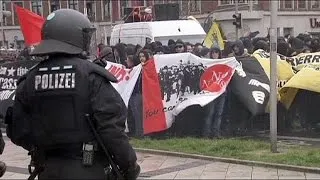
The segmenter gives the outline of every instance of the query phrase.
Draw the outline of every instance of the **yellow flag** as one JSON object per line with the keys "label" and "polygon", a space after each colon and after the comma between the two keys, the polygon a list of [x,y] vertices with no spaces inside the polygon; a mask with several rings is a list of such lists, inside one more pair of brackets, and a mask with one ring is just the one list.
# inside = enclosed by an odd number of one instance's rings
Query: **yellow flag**
{"label": "yellow flag", "polygon": [[288,108],[294,100],[295,96],[299,89],[303,89],[320,93],[320,83],[319,76],[320,74],[318,68],[319,70],[320,62],[320,52],[316,52],[314,53],[302,53],[296,56],[292,57],[284,57],[280,58],[288,62],[293,68],[296,72],[296,73],[280,90],[281,100],[285,105]]}
{"label": "yellow flag", "polygon": [[223,38],[220,31],[219,26],[219,24],[215,22],[214,21],[204,41],[203,45],[207,47],[208,48],[212,48],[210,47],[216,46],[220,48],[220,50],[223,50],[224,48],[224,43]]}
{"label": "yellow flag", "polygon": [[[278,85],[278,91],[294,76],[294,72],[291,65],[286,61],[281,59],[280,56],[277,56],[277,60],[278,78],[277,87]],[[263,68],[265,72],[269,78],[270,80],[270,54],[260,49],[255,51],[252,55],[257,59]],[[278,93],[278,100],[284,104],[287,108],[289,108],[298,90],[294,89],[290,89],[282,93],[283,94]]]}
{"label": "yellow flag", "polygon": [[285,93],[289,90],[293,88],[294,89],[303,89],[311,91],[320,93],[320,64],[307,64],[288,81],[280,91],[280,93]]}

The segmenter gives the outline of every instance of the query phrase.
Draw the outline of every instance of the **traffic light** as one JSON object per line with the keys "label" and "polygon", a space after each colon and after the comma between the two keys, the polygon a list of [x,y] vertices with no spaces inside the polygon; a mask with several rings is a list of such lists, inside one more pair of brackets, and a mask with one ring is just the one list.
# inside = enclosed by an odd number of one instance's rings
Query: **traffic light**
{"label": "traffic light", "polygon": [[234,25],[239,29],[243,28],[242,27],[242,20],[241,13],[236,13],[235,15],[234,13],[232,17],[236,20],[234,20],[233,25]]}

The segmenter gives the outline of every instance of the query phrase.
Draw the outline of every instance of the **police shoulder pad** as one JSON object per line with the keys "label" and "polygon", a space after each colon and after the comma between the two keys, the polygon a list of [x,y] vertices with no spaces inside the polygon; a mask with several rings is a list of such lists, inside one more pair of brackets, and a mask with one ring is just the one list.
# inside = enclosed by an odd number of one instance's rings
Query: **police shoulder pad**
{"label": "police shoulder pad", "polygon": [[23,81],[26,79],[27,75],[27,74],[22,75],[24,76],[19,77],[17,81],[17,85],[18,85]]}
{"label": "police shoulder pad", "polygon": [[27,77],[29,73],[37,67],[40,63],[39,61],[38,63],[33,66],[29,69],[28,68],[28,72],[23,75],[22,76],[18,78],[17,83],[18,86],[22,81],[26,80]]}
{"label": "police shoulder pad", "polygon": [[111,82],[116,83],[118,82],[117,78],[107,70],[104,68],[100,66],[93,63],[92,64],[92,71],[89,73],[95,73],[103,77]]}

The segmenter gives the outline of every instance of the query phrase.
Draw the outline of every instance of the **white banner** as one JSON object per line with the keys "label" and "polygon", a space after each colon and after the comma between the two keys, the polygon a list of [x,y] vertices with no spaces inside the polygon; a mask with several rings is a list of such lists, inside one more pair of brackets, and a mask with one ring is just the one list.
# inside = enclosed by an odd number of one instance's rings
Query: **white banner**
{"label": "white banner", "polygon": [[154,56],[156,69],[160,79],[160,84],[162,95],[162,101],[166,118],[167,128],[171,127],[174,117],[190,105],[197,105],[204,106],[211,102],[221,95],[225,90],[231,79],[235,71],[235,68],[240,65],[234,57],[222,59],[203,59],[190,53],[178,53],[180,54],[157,55]]}
{"label": "white banner", "polygon": [[[129,100],[133,91],[138,78],[141,71],[142,67],[140,64],[136,66],[131,69],[126,69],[123,65],[111,62],[107,62],[107,66],[104,68],[106,69],[110,72],[118,79],[118,83],[111,83],[121,96],[126,106],[127,108],[128,106]],[[128,126],[126,120],[126,132],[129,132]]]}
{"label": "white banner", "polygon": [[118,83],[112,83],[112,84],[117,91],[118,91],[127,107],[128,107],[128,103],[136,83],[142,68],[142,66],[140,64],[136,66],[131,69],[126,69],[123,65],[111,62],[107,62],[107,66],[104,68],[106,69],[110,72],[118,79]]}

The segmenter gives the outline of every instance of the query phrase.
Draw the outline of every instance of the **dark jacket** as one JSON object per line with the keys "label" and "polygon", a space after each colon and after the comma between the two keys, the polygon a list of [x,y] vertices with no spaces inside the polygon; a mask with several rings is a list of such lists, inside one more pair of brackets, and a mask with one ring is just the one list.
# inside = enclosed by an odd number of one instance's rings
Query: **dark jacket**
{"label": "dark jacket", "polygon": [[[85,86],[79,86],[82,87],[74,92],[85,92],[88,94],[82,93],[83,97],[87,96],[88,100],[87,104],[89,109],[84,109],[85,106],[77,104],[76,107],[84,111],[92,112],[92,117],[96,126],[97,131],[102,137],[105,144],[113,155],[116,163],[119,165],[120,169],[125,171],[133,164],[137,161],[136,155],[131,145],[125,132],[126,111],[126,107],[119,93],[113,87],[110,82],[113,77],[107,78],[110,76],[105,69],[91,62],[77,58],[65,58],[65,60],[50,60],[40,63],[42,67],[46,66],[50,67],[54,63],[65,65],[64,62],[75,65],[78,74],[76,74],[76,89],[78,81],[85,81]],[[49,112],[44,114],[32,114],[35,110],[35,105],[34,100],[41,92],[32,90],[32,86],[29,81],[34,76],[33,72],[39,68],[35,67],[27,73],[25,80],[20,80],[16,93],[15,102],[13,108],[13,116],[12,121],[8,126],[11,132],[9,136],[13,143],[30,151],[32,145],[37,144],[36,140],[40,131],[44,131],[40,128],[45,128],[51,123],[54,127],[49,128],[50,130],[54,129],[59,129],[59,119],[55,119],[49,116],[55,116],[54,113],[58,114],[62,113],[65,115],[57,117],[75,117],[72,122],[71,118],[65,119],[65,126],[76,132],[74,129],[83,128],[85,133],[91,132],[85,126],[84,121],[75,114],[69,111],[59,112],[60,107],[49,105],[55,103],[55,98],[48,98],[48,101],[44,100],[39,104],[44,104],[52,108],[53,114]],[[67,144],[68,141],[73,142],[77,140],[75,137],[85,137],[76,133],[67,136],[68,132],[64,126],[65,138],[63,133],[56,135],[43,133],[54,140],[51,144],[55,142],[63,142]],[[51,96],[48,92],[57,92],[57,98],[61,98],[59,94],[66,91],[72,94],[73,90],[69,89],[51,89],[50,91],[45,90],[47,96]],[[67,98],[65,102],[61,102],[62,107],[70,107],[65,104],[75,104],[76,100],[70,101]],[[35,119],[41,122],[47,122],[42,124],[35,124]],[[93,137],[92,133],[86,137]],[[80,72],[89,70],[91,72]],[[87,73],[88,77],[82,75]],[[45,111],[51,110],[48,107]],[[97,158],[97,162],[102,160]],[[61,174],[61,178],[66,177]],[[55,120],[58,122],[49,122]],[[59,164],[55,164],[54,166],[59,166]],[[68,145],[63,146],[68,148]],[[73,124],[75,127],[71,128]],[[37,129],[35,133],[34,129]],[[80,67],[83,69],[78,69]]]}

